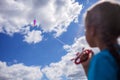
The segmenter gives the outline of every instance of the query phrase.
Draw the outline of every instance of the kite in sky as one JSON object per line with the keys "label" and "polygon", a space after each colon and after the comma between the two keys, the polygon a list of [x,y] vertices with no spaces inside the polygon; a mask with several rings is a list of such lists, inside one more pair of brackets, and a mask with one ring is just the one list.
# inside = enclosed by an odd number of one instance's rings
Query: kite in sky
{"label": "kite in sky", "polygon": [[33,26],[36,26],[36,22],[37,22],[35,18],[33,21]]}

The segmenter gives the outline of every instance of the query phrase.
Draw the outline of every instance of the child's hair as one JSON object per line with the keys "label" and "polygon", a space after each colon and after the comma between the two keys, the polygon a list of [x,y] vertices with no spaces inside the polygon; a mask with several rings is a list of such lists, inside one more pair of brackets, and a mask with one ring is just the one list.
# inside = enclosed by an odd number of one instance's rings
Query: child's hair
{"label": "child's hair", "polygon": [[111,54],[115,59],[120,69],[120,53],[119,55],[120,50],[120,46],[119,44],[115,44],[114,41],[118,42],[117,41],[117,40],[120,36],[120,5],[118,4],[107,1],[105,2],[103,2],[96,5],[89,10],[87,12],[85,21],[86,25],[86,26],[90,27],[94,26],[92,27],[96,27],[96,31],[98,35],[99,33],[99,37],[100,41],[106,45]]}

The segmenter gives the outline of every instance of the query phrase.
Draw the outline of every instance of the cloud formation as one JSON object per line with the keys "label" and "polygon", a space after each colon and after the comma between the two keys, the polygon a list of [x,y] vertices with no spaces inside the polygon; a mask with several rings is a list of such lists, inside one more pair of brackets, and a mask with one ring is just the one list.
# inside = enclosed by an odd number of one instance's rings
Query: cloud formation
{"label": "cloud formation", "polygon": [[5,63],[7,62],[1,62],[0,60],[0,80],[41,80],[41,79],[43,75],[41,71],[40,72],[40,67],[30,66],[29,67],[24,65],[25,64],[16,64],[9,66]]}
{"label": "cloud formation", "polygon": [[[80,4],[74,0],[40,0],[10,0],[12,1],[6,0],[0,0],[0,33],[4,33],[9,35],[13,35],[15,33],[20,33],[24,35],[24,36],[29,35],[30,29],[33,26],[26,26],[30,24],[32,25],[33,24],[33,20],[36,19],[37,21],[37,26],[43,30],[43,32],[54,32],[54,37],[59,37],[63,32],[67,31],[67,29],[71,22],[76,22],[80,13],[80,12],[82,9],[82,4]],[[34,41],[32,40],[30,41],[33,41],[34,44]],[[39,43],[41,41],[40,39]],[[30,43],[29,40],[28,43]],[[34,38],[30,38],[32,39]]]}
{"label": "cloud formation", "polygon": [[28,34],[24,36],[26,38],[23,40],[29,43],[37,43],[41,41],[42,40],[41,31],[35,30],[37,31],[34,30],[30,32],[28,32]]}

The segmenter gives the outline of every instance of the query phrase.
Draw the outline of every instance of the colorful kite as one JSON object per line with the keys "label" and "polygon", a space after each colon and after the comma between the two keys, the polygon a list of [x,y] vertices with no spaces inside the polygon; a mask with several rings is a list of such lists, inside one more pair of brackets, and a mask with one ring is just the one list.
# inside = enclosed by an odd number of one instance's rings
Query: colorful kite
{"label": "colorful kite", "polygon": [[33,21],[33,26],[36,26],[36,22],[37,22],[35,18]]}

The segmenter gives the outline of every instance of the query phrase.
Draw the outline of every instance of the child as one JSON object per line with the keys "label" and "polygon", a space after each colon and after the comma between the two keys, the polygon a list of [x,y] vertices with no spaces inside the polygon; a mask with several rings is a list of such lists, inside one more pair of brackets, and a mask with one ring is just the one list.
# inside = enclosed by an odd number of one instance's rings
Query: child
{"label": "child", "polygon": [[117,40],[120,35],[120,5],[116,3],[111,3],[113,2],[105,1],[107,2],[102,2],[98,4],[97,4],[87,11],[85,19],[86,37],[88,44],[92,47],[98,47],[100,50],[100,52],[94,56],[92,58],[92,54],[89,55],[89,59],[87,61],[83,62],[82,61],[82,65],[87,75],[88,79],[89,80],[120,80],[120,47],[117,41]]}

